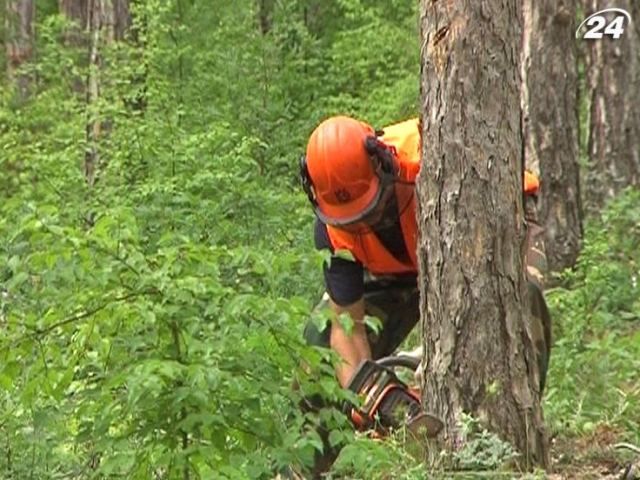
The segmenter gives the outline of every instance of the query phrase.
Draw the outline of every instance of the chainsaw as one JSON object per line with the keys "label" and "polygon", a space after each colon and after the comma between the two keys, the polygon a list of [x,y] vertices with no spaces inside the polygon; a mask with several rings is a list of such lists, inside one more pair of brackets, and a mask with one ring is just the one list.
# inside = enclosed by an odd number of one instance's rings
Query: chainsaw
{"label": "chainsaw", "polygon": [[[396,431],[405,431],[410,434],[408,440],[422,444],[424,438],[433,438],[442,431],[444,424],[438,417],[424,411],[421,406],[420,392],[401,380],[395,372],[400,369],[404,369],[411,373],[414,378],[420,363],[420,356],[402,353],[372,361],[367,359],[361,363],[352,377],[347,387],[358,396],[358,404],[346,403],[343,410],[351,420],[357,430],[374,439],[381,440]],[[303,480],[304,476],[293,467],[289,466],[278,474],[274,480]]]}
{"label": "chainsaw", "polygon": [[370,432],[372,436],[377,438],[387,436],[393,431],[403,428],[415,435],[424,435],[428,438],[435,437],[443,428],[443,422],[436,416],[422,410],[420,391],[410,387],[397,376],[396,369],[401,368],[409,369],[413,373],[418,367],[420,362],[418,358],[406,355],[399,355],[381,358],[375,361],[365,360],[358,366],[347,387],[351,391],[355,393],[359,400],[359,405],[348,404],[345,411],[358,431]]}

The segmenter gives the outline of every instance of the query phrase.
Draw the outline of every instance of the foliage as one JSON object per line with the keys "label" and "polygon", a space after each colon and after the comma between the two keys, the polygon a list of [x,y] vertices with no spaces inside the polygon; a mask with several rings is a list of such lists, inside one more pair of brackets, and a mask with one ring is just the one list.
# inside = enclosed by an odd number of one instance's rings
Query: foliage
{"label": "foliage", "polygon": [[[284,465],[308,465],[321,441],[313,427],[320,419],[332,429],[330,440],[346,444],[334,474],[362,478],[424,478],[424,460],[406,450],[402,435],[384,444],[352,434],[340,412],[327,407],[318,415],[303,415],[298,407],[303,397],[322,395],[336,403],[346,395],[336,385],[327,353],[302,345],[301,330],[322,290],[321,261],[311,242],[312,213],[297,187],[296,162],[309,132],[320,119],[336,113],[353,114],[378,126],[416,114],[418,92],[417,6],[400,0],[267,1],[268,30],[258,28],[258,2],[183,0],[131,2],[133,26],[126,41],[101,45],[100,98],[88,105],[84,84],[90,71],[84,45],[65,41],[68,24],[58,13],[55,0],[38,1],[36,57],[25,67],[36,79],[31,98],[19,103],[5,78],[0,79],[0,329],[0,476],[4,478],[125,478],[130,479],[267,478]],[[639,194],[631,192],[617,201],[588,231],[583,256],[576,270],[565,274],[566,287],[551,294],[557,331],[546,405],[547,417],[555,433],[583,434],[605,421],[624,431],[628,440],[638,440],[638,252]],[[460,467],[498,468],[511,452],[481,431],[458,456]],[[94,186],[88,186],[84,173],[88,121],[100,121],[98,177]]]}
{"label": "foliage", "polygon": [[483,428],[478,420],[467,414],[462,414],[461,428],[463,433],[464,443],[458,451],[454,452],[453,457],[455,468],[459,470],[470,470],[475,471],[490,470],[495,471],[515,460],[519,455],[509,443],[503,441],[496,435]]}
{"label": "foliage", "polygon": [[[306,2],[272,2],[270,31],[262,33],[256,26],[257,2],[168,1],[131,2],[133,25],[128,41],[101,45],[100,98],[88,105],[84,83],[90,73],[82,43],[64,42],[67,24],[50,1],[38,13],[37,60],[23,67],[36,73],[37,85],[28,101],[17,104],[10,88],[0,90],[0,166],[8,174],[0,179],[0,323],[4,332],[0,344],[0,475],[4,478],[269,478],[274,471],[289,464],[308,465],[321,442],[313,427],[316,416],[304,417],[297,408],[303,396],[320,395],[339,401],[345,397],[333,379],[330,358],[302,344],[301,329],[322,289],[320,262],[311,242],[312,215],[303,196],[296,192],[296,159],[317,119],[340,111],[366,113],[372,121],[395,121],[403,105],[414,105],[418,83],[379,100],[371,95],[395,91],[393,83],[416,80],[416,58],[386,56],[415,40],[415,30],[404,28],[414,9],[387,12],[390,6],[380,1],[370,15],[354,15],[361,5],[354,1],[326,2],[311,23]],[[82,173],[89,140],[85,130],[90,121],[100,121],[98,177],[91,187]],[[345,417],[329,408],[319,417],[334,430],[331,438],[349,441]],[[372,41],[384,56],[367,54],[357,38]],[[327,28],[329,16],[337,21],[335,27]]]}
{"label": "foliage", "polygon": [[410,454],[405,447],[407,442],[403,437],[404,433],[399,433],[399,435],[391,439],[387,439],[383,442],[374,440],[364,437],[358,437],[351,443],[344,448],[332,471],[336,478],[365,478],[373,480],[391,478],[395,479],[410,480],[424,478],[426,465],[420,461],[419,457]]}
{"label": "foliage", "polygon": [[463,433],[464,440],[459,449],[451,454],[440,450],[437,444],[427,439],[416,438],[406,431],[396,432],[391,438],[384,441],[372,440],[364,436],[359,436],[343,450],[332,472],[338,478],[396,479],[417,480],[425,478],[425,472],[429,472],[429,478],[463,478],[467,479],[490,478],[538,478],[537,473],[522,476],[514,473],[511,468],[513,461],[518,455],[510,444],[502,440],[482,427],[477,419],[465,414],[462,418],[459,427]]}
{"label": "foliage", "polygon": [[598,219],[588,226],[581,256],[575,269],[564,273],[563,280],[566,286],[549,293],[549,299],[555,323],[556,337],[551,365],[549,387],[545,403],[547,419],[554,431],[564,434],[590,434],[600,425],[606,424],[626,433],[627,440],[634,442],[640,441],[640,386],[637,373],[640,368],[640,331],[637,324],[640,319],[640,287],[638,283],[640,259],[640,191],[630,190],[611,203]]}

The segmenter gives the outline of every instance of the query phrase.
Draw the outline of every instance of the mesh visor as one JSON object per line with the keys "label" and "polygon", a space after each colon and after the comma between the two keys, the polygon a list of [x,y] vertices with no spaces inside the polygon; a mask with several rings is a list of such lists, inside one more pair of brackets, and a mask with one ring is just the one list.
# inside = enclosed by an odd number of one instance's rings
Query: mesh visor
{"label": "mesh visor", "polygon": [[354,205],[354,210],[358,210],[358,213],[350,216],[333,216],[329,214],[329,212],[324,213],[320,208],[316,208],[315,212],[319,219],[326,224],[337,227],[349,225],[361,222],[375,212],[379,206],[385,191],[391,182],[381,180],[377,182],[377,187],[370,200],[364,206]]}
{"label": "mesh visor", "polygon": [[[316,214],[320,220],[326,224],[337,228],[341,228],[356,233],[365,233],[372,230],[372,228],[380,226],[381,221],[385,223],[387,221],[394,222],[400,217],[409,206],[414,195],[415,184],[407,182],[395,181],[390,177],[388,177],[379,183],[379,187],[374,197],[365,208],[357,215],[349,217],[335,218],[322,213],[320,209],[316,209]],[[397,212],[384,212],[385,208],[388,203],[391,196],[396,195],[397,202]],[[398,189],[408,189],[404,192],[400,191],[403,195],[398,195]]]}

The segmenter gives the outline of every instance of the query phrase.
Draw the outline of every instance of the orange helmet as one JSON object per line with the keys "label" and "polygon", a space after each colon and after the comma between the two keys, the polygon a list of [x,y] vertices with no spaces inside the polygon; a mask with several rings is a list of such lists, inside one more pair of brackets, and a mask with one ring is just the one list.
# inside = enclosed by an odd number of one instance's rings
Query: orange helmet
{"label": "orange helmet", "polygon": [[373,211],[380,201],[385,186],[393,176],[393,159],[390,149],[377,139],[375,130],[367,124],[346,116],[336,116],[323,121],[310,136],[306,151],[306,156],[301,159],[301,178],[304,189],[313,205],[317,216],[327,224],[339,226],[357,222]]}

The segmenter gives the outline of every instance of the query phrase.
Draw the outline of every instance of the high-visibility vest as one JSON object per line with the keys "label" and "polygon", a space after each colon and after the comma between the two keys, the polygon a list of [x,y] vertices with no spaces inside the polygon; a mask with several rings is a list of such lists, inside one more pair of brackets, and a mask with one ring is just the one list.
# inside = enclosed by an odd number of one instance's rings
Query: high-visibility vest
{"label": "high-visibility vest", "polygon": [[[335,252],[346,251],[362,264],[369,271],[374,275],[417,273],[417,242],[418,232],[416,216],[415,180],[420,168],[420,156],[421,143],[419,127],[419,119],[415,118],[383,128],[384,134],[381,138],[383,142],[395,149],[399,181],[395,186],[400,225],[409,258],[405,261],[397,260],[385,247],[375,234],[369,230],[363,233],[353,233],[328,225],[327,228],[329,239]],[[526,171],[523,185],[525,194],[534,195],[539,192],[539,180],[533,173]]]}
{"label": "high-visibility vest", "polygon": [[417,259],[416,250],[417,242],[416,203],[414,183],[420,167],[420,134],[418,124],[418,119],[412,119],[385,128],[381,141],[395,149],[399,181],[395,185],[400,224],[406,248],[409,256],[408,260],[404,262],[397,259],[388,251],[372,231],[368,231],[364,233],[352,233],[327,225],[329,239],[336,253],[346,250],[368,270],[374,274],[396,274],[417,272]]}

